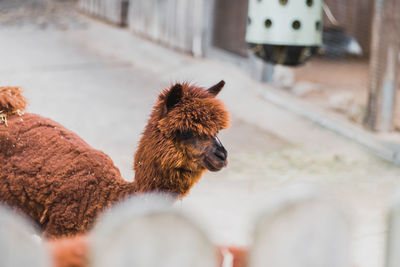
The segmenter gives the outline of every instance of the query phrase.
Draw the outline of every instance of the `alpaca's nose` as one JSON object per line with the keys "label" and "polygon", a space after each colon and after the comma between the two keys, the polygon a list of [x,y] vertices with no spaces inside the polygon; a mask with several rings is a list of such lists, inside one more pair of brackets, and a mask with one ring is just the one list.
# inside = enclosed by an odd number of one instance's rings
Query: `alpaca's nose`
{"label": "alpaca's nose", "polygon": [[227,158],[227,151],[224,147],[221,142],[218,138],[219,137],[215,137],[215,149],[214,153],[216,157],[223,161],[225,161]]}
{"label": "alpaca's nose", "polygon": [[216,157],[223,161],[225,161],[227,157],[227,153],[225,149],[222,147],[223,150],[222,150],[218,148],[216,150],[214,153]]}

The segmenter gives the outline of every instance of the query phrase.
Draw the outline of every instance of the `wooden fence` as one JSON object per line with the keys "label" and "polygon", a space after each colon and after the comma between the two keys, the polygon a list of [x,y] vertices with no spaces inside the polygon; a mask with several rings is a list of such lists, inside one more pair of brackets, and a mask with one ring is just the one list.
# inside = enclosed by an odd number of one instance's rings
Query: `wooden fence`
{"label": "wooden fence", "polygon": [[[232,258],[221,263],[216,248],[198,225],[174,209],[164,197],[150,195],[132,199],[113,208],[102,217],[89,238],[90,267],[114,266],[119,267],[185,267],[189,266],[198,267],[232,267]],[[351,267],[350,232],[347,218],[333,205],[311,192],[297,190],[279,194],[261,213],[255,224],[252,244],[248,250],[245,266],[254,267],[268,266],[281,267]],[[36,267],[49,267],[49,254],[44,245],[34,238],[35,230],[27,221],[9,210],[0,208],[0,266],[9,267],[31,266]],[[400,200],[391,209],[389,220],[389,229],[386,267],[400,266],[400,257],[398,251],[400,244]]]}
{"label": "wooden fence", "polygon": [[[324,2],[328,5],[332,13],[338,22],[340,27],[341,27],[349,34],[355,37],[360,44],[362,48],[364,57],[368,57],[370,51],[371,31],[373,13],[373,9],[374,1],[370,0],[325,0]],[[331,26],[332,24],[325,14],[323,24],[327,26]]]}
{"label": "wooden fence", "polygon": [[122,26],[125,26],[127,22],[129,0],[78,0],[78,7],[85,12],[89,14],[105,20],[112,23]]}
{"label": "wooden fence", "polygon": [[204,51],[204,47],[206,27],[207,21],[204,19],[208,17],[205,13],[210,2],[206,0],[148,0],[144,1],[138,0],[130,0],[129,17],[128,23],[131,30],[137,33],[164,44],[182,51],[189,52],[196,56],[201,56]]}
{"label": "wooden fence", "polygon": [[208,11],[212,9],[212,1],[204,0],[148,0],[144,1],[140,0],[79,0],[78,5],[80,9],[92,15],[116,24],[123,25],[128,25],[129,29],[140,35],[168,46],[181,51],[193,54],[195,56],[203,56],[207,37],[208,20],[211,16],[207,15]]}

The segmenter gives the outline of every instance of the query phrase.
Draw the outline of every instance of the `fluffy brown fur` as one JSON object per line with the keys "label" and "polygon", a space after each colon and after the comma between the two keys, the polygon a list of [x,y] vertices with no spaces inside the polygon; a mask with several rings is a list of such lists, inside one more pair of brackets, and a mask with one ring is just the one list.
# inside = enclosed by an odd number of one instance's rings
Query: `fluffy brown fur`
{"label": "fluffy brown fur", "polygon": [[[199,180],[202,174],[206,169],[202,164],[197,161],[198,149],[193,149],[192,144],[176,142],[180,133],[185,133],[190,132],[196,136],[208,140],[217,135],[218,131],[228,126],[228,114],[222,102],[214,98],[210,92],[197,87],[184,83],[182,86],[182,95],[176,96],[172,90],[165,90],[160,95],[151,115],[142,137],[135,155],[134,165],[135,175],[135,180],[138,190],[143,191],[147,191],[162,190],[182,196],[188,193],[190,188]],[[177,97],[180,99],[179,103],[168,103],[173,106],[170,110],[167,104],[169,99],[172,100]],[[154,178],[160,181],[158,183],[153,183]],[[199,149],[201,150],[206,149],[206,147]]]}
{"label": "fluffy brown fur", "polygon": [[72,238],[65,238],[54,240],[48,243],[48,246],[50,250],[50,254],[52,262],[52,267],[90,267],[89,258],[88,244],[86,236],[77,236]]}
{"label": "fluffy brown fur", "polygon": [[16,87],[0,87],[0,124],[3,123],[7,126],[7,117],[10,115],[17,114],[21,114],[25,109],[27,104],[25,98],[21,95],[20,90],[20,88]]}
{"label": "fluffy brown fur", "polygon": [[248,251],[246,248],[242,247],[222,247],[219,249],[223,251],[226,250],[232,254],[233,260],[232,267],[245,267],[249,264],[247,264]]}
{"label": "fluffy brown fur", "polygon": [[[177,84],[162,92],[159,96],[139,144],[134,163],[135,181],[131,183],[124,180],[110,158],[102,152],[92,148],[79,137],[56,122],[35,114],[20,114],[26,103],[17,88],[0,88],[0,96],[1,110],[7,115],[8,125],[0,122],[0,201],[25,212],[42,228],[48,237],[67,236],[85,232],[92,227],[98,214],[114,203],[139,192],[150,191],[161,191],[175,194],[179,197],[184,196],[197,181],[206,168],[215,171],[226,165],[226,151],[215,142],[215,135],[219,130],[228,127],[228,114],[223,105],[215,96],[225,84],[222,82],[207,90],[187,84]],[[182,134],[189,131],[192,138],[182,138]]]}
{"label": "fluffy brown fur", "polygon": [[25,110],[27,103],[26,104],[26,99],[21,95],[20,88],[18,87],[0,87],[0,111],[2,111],[6,114],[10,115],[18,112],[18,110],[22,112],[23,111]]}

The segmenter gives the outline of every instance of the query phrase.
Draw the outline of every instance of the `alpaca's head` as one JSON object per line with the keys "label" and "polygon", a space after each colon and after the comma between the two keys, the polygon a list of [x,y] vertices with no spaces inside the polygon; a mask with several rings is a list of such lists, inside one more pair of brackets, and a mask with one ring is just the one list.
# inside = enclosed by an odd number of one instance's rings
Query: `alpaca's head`
{"label": "alpaca's head", "polygon": [[182,164],[181,168],[189,170],[206,169],[213,171],[218,171],[227,165],[227,152],[219,140],[217,135],[220,130],[225,129],[228,125],[228,113],[221,101],[215,98],[222,88],[226,84],[222,81],[209,89],[205,89],[187,84],[176,84],[162,94],[159,100],[164,101],[161,119],[158,123],[158,128],[166,139],[167,137],[174,144],[179,160],[178,162]]}
{"label": "alpaca's head", "polygon": [[[223,104],[216,96],[221,90],[224,85],[222,81],[208,89],[185,83],[178,83],[165,90],[160,94],[138,148],[135,158],[135,170],[137,175],[141,168],[151,172],[153,168],[157,168],[163,172],[167,189],[175,183],[186,183],[190,186],[199,179],[203,170],[218,171],[227,165],[227,152],[217,136],[219,131],[228,127],[229,119],[228,113]],[[182,181],[182,179],[193,179],[193,181]],[[142,178],[140,174],[138,179]]]}
{"label": "alpaca's head", "polygon": [[173,165],[184,170],[193,171],[201,169],[207,169],[211,171],[218,171],[227,165],[227,152],[220,141],[217,136],[218,132],[228,126],[228,114],[224,106],[221,101],[215,98],[225,84],[222,80],[220,83],[208,89],[202,88],[185,83],[173,85],[170,89],[163,92],[160,97],[162,104],[160,120],[158,122],[158,128],[169,145],[174,145],[175,156],[172,157],[175,163],[169,162]]}

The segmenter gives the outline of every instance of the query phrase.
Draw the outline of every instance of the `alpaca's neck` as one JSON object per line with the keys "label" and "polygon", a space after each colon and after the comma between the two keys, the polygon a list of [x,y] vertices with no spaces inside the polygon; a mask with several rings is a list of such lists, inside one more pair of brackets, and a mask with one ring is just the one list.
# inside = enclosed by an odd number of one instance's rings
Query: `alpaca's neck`
{"label": "alpaca's neck", "polygon": [[125,199],[135,195],[136,194],[138,190],[137,190],[135,182],[131,182],[123,180],[121,180],[116,187],[114,192],[116,194],[110,193],[110,197],[113,201],[117,201],[118,202]]}
{"label": "alpaca's neck", "polygon": [[196,173],[183,170],[171,170],[153,169],[150,171],[146,171],[145,165],[135,169],[135,181],[129,182],[122,179],[118,180],[115,184],[111,185],[107,188],[108,194],[108,199],[109,203],[114,203],[122,201],[139,193],[152,192],[167,193],[179,198],[180,198],[188,194],[191,188],[200,178],[202,174],[202,170]]}
{"label": "alpaca's neck", "polygon": [[190,172],[185,170],[180,169],[176,169],[148,168],[149,166],[142,165],[135,168],[135,178],[134,185],[136,192],[158,192],[167,193],[175,195],[179,198],[184,196],[189,193],[191,188],[200,178],[203,172],[203,171],[194,172]]}
{"label": "alpaca's neck", "polygon": [[181,160],[173,156],[179,153],[170,148],[171,144],[161,142],[164,138],[157,128],[157,124],[149,122],[140,141],[134,157],[134,163],[135,179],[133,183],[128,183],[121,186],[121,196],[124,197],[136,194],[142,192],[159,192],[172,194],[178,197],[182,197],[186,195],[194,184],[199,180],[204,170],[202,169],[195,170],[187,168],[179,168],[176,166],[182,166],[176,163]]}

